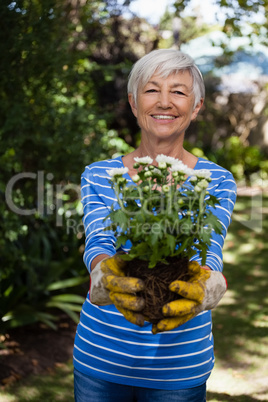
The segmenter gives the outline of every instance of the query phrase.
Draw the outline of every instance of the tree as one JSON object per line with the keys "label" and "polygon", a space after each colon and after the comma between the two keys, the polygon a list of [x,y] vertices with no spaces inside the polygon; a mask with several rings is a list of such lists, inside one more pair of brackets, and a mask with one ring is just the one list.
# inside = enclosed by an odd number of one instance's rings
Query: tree
{"label": "tree", "polygon": [[[261,179],[268,179],[268,166],[265,160],[267,155],[267,116],[268,112],[267,105],[267,82],[266,78],[254,83],[256,93],[225,94],[219,89],[220,77],[214,74],[213,67],[205,77],[206,85],[206,95],[205,106],[202,113],[190,127],[187,134],[188,144],[188,149],[200,156],[204,155],[230,170],[238,180],[245,179],[248,183],[252,174],[258,172]],[[268,20],[267,16],[268,0],[259,1],[235,0],[214,0],[213,3],[217,5],[221,13],[221,20],[223,17],[223,23],[212,26],[211,30],[216,29],[224,33],[221,45],[223,54],[215,59],[215,68],[230,64],[243,48],[239,48],[236,52],[228,46],[232,37],[247,37],[249,45],[254,49],[255,44],[267,44],[267,36]],[[191,0],[174,1],[175,15],[179,14],[191,5]],[[211,40],[211,46],[216,45]]]}
{"label": "tree", "polygon": [[[159,47],[164,48],[168,48],[174,46],[180,47],[182,44],[186,43],[195,38],[203,35],[207,33],[211,28],[205,24],[198,25],[197,18],[193,16],[189,16],[182,18],[178,18],[178,12],[167,9],[164,14],[160,20],[159,28],[161,33],[162,32],[168,31],[172,34],[166,39],[162,38],[159,44]],[[174,19],[179,19],[179,26],[177,36],[178,34],[178,38],[176,41],[174,29]]]}
{"label": "tree", "polygon": [[[213,3],[217,5],[221,11],[225,16],[222,30],[230,37],[234,35],[239,36],[243,36],[247,35],[251,38],[257,36],[262,38],[263,43],[267,44],[268,17],[268,1],[264,0],[260,1],[256,0],[249,1],[245,0],[214,0]],[[185,8],[191,4],[191,0],[177,0],[173,2],[177,13],[180,14]],[[245,24],[252,29],[245,31]],[[256,14],[261,18],[256,18]]]}
{"label": "tree", "polygon": [[[40,1],[20,0],[12,2],[3,0],[0,5],[2,28],[0,32],[0,78],[1,109],[0,114],[0,220],[1,234],[0,311],[3,327],[19,325],[41,319],[53,326],[53,317],[48,312],[53,307],[61,308],[73,317],[81,300],[64,293],[66,287],[78,285],[84,277],[84,269],[82,261],[83,241],[79,195],[80,176],[85,166],[95,160],[110,157],[118,152],[127,152],[130,148],[123,137],[128,137],[131,144],[137,132],[136,123],[132,120],[132,131],[127,128],[126,120],[130,114],[127,108],[125,85],[131,65],[139,57],[135,52],[135,42],[139,52],[144,53],[157,45],[157,34],[144,21],[137,19],[126,22],[121,18],[122,6],[115,0],[97,1],[49,0]],[[143,34],[140,25],[144,23],[149,30],[147,40],[140,40]]]}

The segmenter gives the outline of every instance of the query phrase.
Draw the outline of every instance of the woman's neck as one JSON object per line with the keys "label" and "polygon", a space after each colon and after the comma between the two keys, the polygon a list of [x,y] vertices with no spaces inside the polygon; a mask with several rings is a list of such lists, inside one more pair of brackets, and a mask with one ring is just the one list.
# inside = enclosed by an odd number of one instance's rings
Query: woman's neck
{"label": "woman's neck", "polygon": [[193,168],[197,162],[197,158],[193,155],[184,149],[183,144],[183,137],[181,137],[176,139],[174,142],[170,141],[158,141],[158,143],[154,142],[150,142],[142,139],[140,144],[138,148],[132,153],[133,157],[139,157],[150,156],[155,161],[156,155],[162,154],[176,158],[180,160],[188,166]]}
{"label": "woman's neck", "polygon": [[182,161],[186,165],[192,168],[194,168],[197,162],[198,158],[184,149],[183,146],[183,142],[184,136],[177,138],[173,141],[169,139],[168,141],[158,140],[160,141],[150,141],[147,136],[146,137],[142,137],[141,142],[137,149],[132,152],[124,157],[124,164],[130,169],[132,169],[134,162],[134,157],[141,157],[150,156],[153,160],[155,164],[156,155],[162,154],[176,158]]}
{"label": "woman's neck", "polygon": [[170,138],[166,140],[162,138],[163,139],[157,138],[150,138],[149,135],[142,135],[140,144],[136,151],[137,155],[141,157],[145,156],[149,156],[155,160],[157,155],[162,154],[176,158],[182,160],[184,152],[183,145],[184,136],[182,135],[178,137],[174,138]]}

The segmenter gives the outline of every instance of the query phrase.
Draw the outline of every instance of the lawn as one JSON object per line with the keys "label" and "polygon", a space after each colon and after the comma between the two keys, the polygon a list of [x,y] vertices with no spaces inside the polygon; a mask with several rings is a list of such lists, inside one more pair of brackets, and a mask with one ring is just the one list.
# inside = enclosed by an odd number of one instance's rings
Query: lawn
{"label": "lawn", "polygon": [[[218,307],[213,313],[216,363],[215,368],[208,382],[207,402],[247,402],[268,401],[268,279],[267,272],[268,250],[268,206],[268,197],[255,197],[239,197],[236,205],[232,223],[225,243],[224,256],[224,272],[229,284],[229,289]],[[35,401],[54,402],[58,401],[67,402],[73,401],[72,364],[69,362],[60,366],[50,373],[39,376],[31,376],[22,381],[0,390],[0,402],[18,402]]]}
{"label": "lawn", "polygon": [[215,369],[208,382],[208,402],[223,402],[227,401],[242,402],[268,401],[268,279],[267,272],[268,250],[268,219],[267,196],[261,199],[257,196],[253,198],[238,197],[232,224],[226,240],[224,254],[224,272],[229,284],[229,289],[217,309],[213,312],[216,364]]}

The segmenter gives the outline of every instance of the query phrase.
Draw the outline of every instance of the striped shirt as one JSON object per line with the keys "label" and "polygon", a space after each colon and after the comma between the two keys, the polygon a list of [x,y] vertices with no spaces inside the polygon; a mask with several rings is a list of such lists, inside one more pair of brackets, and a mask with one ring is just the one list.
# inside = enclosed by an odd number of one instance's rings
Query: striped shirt
{"label": "striped shirt", "polygon": [[[184,389],[199,386],[207,380],[214,365],[213,340],[211,317],[211,311],[204,311],[194,318],[174,330],[153,335],[151,331],[152,325],[146,321],[143,327],[139,327],[127,321],[114,305],[98,306],[90,303],[89,293],[83,305],[75,339],[74,352],[74,367],[82,373],[111,382],[135,386],[159,389]],[[116,251],[128,251],[130,247],[129,243],[117,250],[115,246],[116,240],[112,232],[102,231],[107,224],[103,222],[104,217],[111,211],[111,206],[116,203],[116,198],[109,182],[110,178],[106,171],[111,168],[117,168],[124,167],[121,156],[113,159],[97,162],[87,166],[82,176],[81,187],[82,202],[84,210],[83,220],[86,238],[84,257],[84,261],[90,273],[91,263],[96,256],[101,254],[114,255]],[[212,174],[208,189],[210,193],[218,197],[220,203],[213,212],[223,226],[223,233],[219,235],[212,231],[211,242],[207,255],[206,264],[213,270],[222,272],[222,248],[231,217],[236,197],[236,184],[230,172],[212,162],[199,157],[195,169],[209,169]],[[125,173],[124,177],[133,185],[130,175]],[[196,254],[192,259],[201,262],[200,256]]]}

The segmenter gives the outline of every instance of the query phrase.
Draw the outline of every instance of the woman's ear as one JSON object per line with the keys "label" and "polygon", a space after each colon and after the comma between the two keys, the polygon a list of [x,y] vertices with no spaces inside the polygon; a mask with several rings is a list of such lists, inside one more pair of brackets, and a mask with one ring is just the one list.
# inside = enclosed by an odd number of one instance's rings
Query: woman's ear
{"label": "woman's ear", "polygon": [[136,118],[137,116],[137,108],[136,103],[134,97],[132,93],[129,93],[128,96],[128,100],[131,107],[133,113]]}
{"label": "woman's ear", "polygon": [[197,116],[204,103],[204,98],[201,98],[199,102],[197,104],[193,110],[191,120],[194,120]]}

